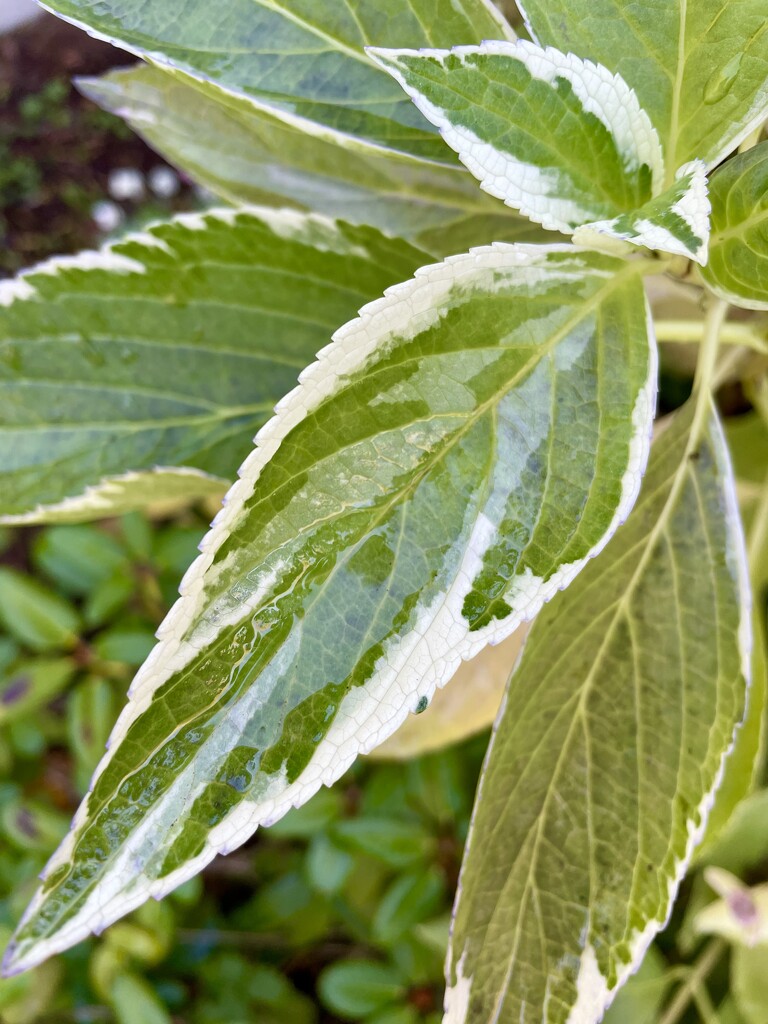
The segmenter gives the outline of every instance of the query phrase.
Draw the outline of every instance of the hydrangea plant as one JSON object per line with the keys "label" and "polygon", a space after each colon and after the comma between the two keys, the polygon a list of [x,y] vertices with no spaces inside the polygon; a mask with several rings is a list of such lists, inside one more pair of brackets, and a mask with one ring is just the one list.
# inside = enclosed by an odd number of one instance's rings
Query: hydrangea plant
{"label": "hydrangea plant", "polygon": [[[623,0],[523,0],[524,39],[488,0],[223,0],[214,8],[202,0],[50,0],[52,11],[142,58],[143,64],[80,84],[85,93],[122,116],[178,167],[229,204],[132,233],[98,251],[49,261],[0,286],[2,523],[81,522],[165,500],[220,495],[241,467],[138,676],[70,832],[52,859],[6,956],[6,972],[25,970],[174,888],[333,781],[431,700],[465,662],[533,620],[488,748],[458,891],[447,960],[446,1023],[595,1024],[664,924],[725,772],[720,811],[743,790],[756,754],[760,699],[748,700],[751,637],[750,574],[727,444],[714,400],[726,343],[768,353],[768,144],[758,141],[768,110],[768,35],[764,0],[672,0],[642,6]],[[689,319],[656,317],[660,340],[700,341],[693,395],[651,438],[657,383],[657,337],[649,297],[694,309]],[[768,520],[764,486],[755,513]]]}

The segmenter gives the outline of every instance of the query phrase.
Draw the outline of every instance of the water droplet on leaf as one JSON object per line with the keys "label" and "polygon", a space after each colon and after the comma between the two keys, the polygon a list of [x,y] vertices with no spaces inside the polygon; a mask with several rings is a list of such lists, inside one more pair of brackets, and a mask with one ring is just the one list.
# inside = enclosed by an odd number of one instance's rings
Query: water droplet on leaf
{"label": "water droplet on leaf", "polygon": [[722,67],[717,69],[709,78],[704,89],[704,103],[711,106],[723,99],[732,86],[738,74],[742,60],[743,54],[738,53]]}

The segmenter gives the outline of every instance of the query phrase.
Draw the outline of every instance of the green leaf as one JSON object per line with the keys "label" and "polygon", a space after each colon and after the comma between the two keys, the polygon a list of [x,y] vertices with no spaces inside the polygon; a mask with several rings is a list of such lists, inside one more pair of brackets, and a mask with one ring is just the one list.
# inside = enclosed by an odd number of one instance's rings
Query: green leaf
{"label": "green leaf", "polygon": [[731,159],[711,177],[710,196],[712,204],[712,232],[709,263],[700,271],[707,284],[723,299],[738,306],[758,310],[768,310],[768,141]]}
{"label": "green leaf", "polygon": [[86,792],[92,774],[103,754],[108,737],[116,717],[116,704],[113,689],[108,682],[99,678],[91,678],[83,681],[75,688],[67,703],[67,726],[70,748],[75,760],[75,779],[78,792]]}
{"label": "green leaf", "polygon": [[595,221],[604,221],[637,210],[657,192],[663,178],[663,162],[658,137],[632,91],[605,68],[523,41],[515,43],[491,42],[445,50],[368,50],[395,78],[486,190],[544,227],[570,234],[576,226]]}
{"label": "green leaf", "polygon": [[430,259],[424,253],[368,228],[355,228],[299,213],[252,209],[181,216],[93,253],[50,261],[13,281],[0,284],[0,447],[0,512],[7,523],[87,519],[182,495],[221,494],[226,481],[233,479],[255,432],[333,330],[368,301]]}
{"label": "green leaf", "polygon": [[319,993],[324,1004],[334,1013],[346,1020],[358,1021],[384,1007],[401,999],[406,994],[403,980],[395,969],[387,965],[371,961],[348,960],[338,962],[325,969],[319,978]]}
{"label": "green leaf", "polygon": [[42,652],[74,648],[80,624],[77,612],[66,600],[34,579],[12,569],[0,568],[0,622],[18,641],[37,652]]}
{"label": "green leaf", "polygon": [[768,117],[768,32],[764,0],[666,0],[659,4],[634,4],[624,0],[517,0],[534,40],[597,62],[617,73],[633,88],[661,138],[667,172],[667,186],[673,183],[675,169],[694,159],[701,159],[709,170],[717,164]]}
{"label": "green leaf", "polygon": [[307,852],[306,863],[307,880],[315,891],[328,895],[333,895],[341,889],[348,877],[354,865],[353,857],[333,843],[329,837],[324,834],[319,834],[314,838]]}
{"label": "green leaf", "polygon": [[388,944],[394,943],[418,924],[433,915],[440,909],[444,895],[445,883],[438,869],[433,866],[425,870],[402,874],[395,879],[384,894],[374,916],[372,927],[373,936],[379,941]]}
{"label": "green leaf", "polygon": [[635,499],[647,452],[655,376],[655,350],[648,336],[642,280],[651,263],[627,262],[565,246],[546,249],[498,244],[422,269],[340,330],[267,425],[182,585],[183,597],[159,631],[160,643],[136,679],[91,793],[79,811],[75,829],[50,865],[47,880],[19,933],[10,968],[26,965],[72,943],[153,895],[169,892],[222,851],[234,849],[260,824],[270,823],[340,776],[358,755],[376,746],[453,675],[462,660],[506,636],[574,578],[625,518]]}
{"label": "green leaf", "polygon": [[738,946],[733,950],[731,968],[731,986],[734,1000],[746,1024],[764,1024],[768,1015],[768,974],[766,970],[766,945],[754,947]]}
{"label": "green leaf", "polygon": [[318,3],[312,0],[230,0],[215,19],[206,0],[175,0],[170,10],[138,0],[48,0],[47,8],[94,34],[158,65],[180,70],[202,81],[211,81],[234,95],[248,98],[253,105],[304,131],[365,149],[390,150],[448,163],[444,147],[398,89],[364,54],[366,45],[403,46],[445,46],[457,41],[479,42],[484,38],[512,38],[514,34],[499,11],[487,0],[388,0],[385,6],[375,0],[351,0],[345,3]]}
{"label": "green leaf", "polygon": [[50,528],[40,533],[33,543],[33,554],[35,566],[51,579],[56,585],[67,593],[82,596],[112,577],[119,570],[128,567],[127,553],[116,540],[104,531],[91,526],[60,526]]}
{"label": "green leaf", "polygon": [[171,1024],[171,1017],[148,982],[137,975],[128,972],[119,974],[115,979],[111,989],[111,1001],[118,1024],[134,1024],[139,1020],[144,1024]]}
{"label": "green leaf", "polygon": [[764,862],[768,841],[768,790],[761,789],[746,797],[736,808],[723,830],[712,844],[704,853],[701,863],[718,867],[742,877],[748,872],[759,867]]}
{"label": "green leaf", "polygon": [[546,233],[482,193],[466,169],[403,159],[391,153],[342,150],[336,142],[302,132],[239,97],[229,95],[211,84],[143,64],[96,79],[79,79],[78,88],[102,107],[125,118],[155,149],[199,183],[230,202],[295,207],[374,226],[406,238],[439,257],[491,241],[537,241]]}
{"label": "green leaf", "polygon": [[331,838],[343,848],[359,853],[364,853],[394,868],[410,867],[427,861],[434,853],[434,840],[421,825],[389,818],[367,816],[346,820],[336,824],[331,831]]}
{"label": "green leaf", "polygon": [[37,659],[16,664],[12,672],[0,682],[0,725],[24,716],[47,703],[67,686],[76,672],[76,665],[71,658]]}
{"label": "green leaf", "polygon": [[502,1024],[595,1024],[666,921],[677,889],[702,830],[745,704],[750,629],[748,582],[740,524],[726,447],[716,415],[705,395],[695,411],[691,402],[655,444],[641,497],[604,557],[590,564],[568,591],[541,614],[530,632],[487,758],[461,876],[448,962],[447,1022],[494,1020]]}
{"label": "green leaf", "polygon": [[107,631],[101,632],[94,642],[94,650],[100,658],[106,661],[124,662],[130,665],[139,666],[148,656],[154,646],[155,640],[154,632],[150,626],[138,624],[134,626],[117,626]]}

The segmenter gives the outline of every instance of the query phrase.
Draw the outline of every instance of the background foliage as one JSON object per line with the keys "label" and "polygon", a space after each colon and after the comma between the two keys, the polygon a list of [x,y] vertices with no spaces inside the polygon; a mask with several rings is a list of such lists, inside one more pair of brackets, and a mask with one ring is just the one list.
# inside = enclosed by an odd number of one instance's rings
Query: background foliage
{"label": "background foliage", "polygon": [[[438,1024],[449,912],[487,733],[404,765],[359,761],[340,782],[160,903],[151,903],[96,938],[26,975],[0,982],[0,1020],[5,1024],[76,1021],[214,1024],[363,1021],[369,1024]],[[142,662],[210,518],[211,509],[201,507],[156,518],[136,514],[98,524],[0,532],[0,939],[5,941],[34,889],[36,876],[61,837],[95,767],[134,670]],[[727,821],[727,798],[714,815],[720,833],[711,835],[688,878],[671,922],[607,1017],[612,1024],[767,1024],[768,1007],[768,879],[768,791],[762,762],[754,791]],[[768,468],[768,401],[765,359],[734,363],[720,390],[750,538],[758,626],[764,627],[768,594],[768,519],[763,486]],[[20,117],[6,130],[6,152],[17,154],[20,139],[72,121],[69,89],[55,82],[15,99]],[[13,156],[6,161],[4,196],[16,233],[40,192],[45,162]],[[662,410],[678,407],[689,389],[690,365],[678,345],[663,351]],[[3,269],[11,270],[47,254],[14,235]],[[119,140],[117,125],[87,107],[79,129],[85,141],[102,131]],[[90,233],[89,204],[99,196],[98,183],[71,203]],[[84,237],[52,234],[51,252],[82,247]],[[84,140],[81,159],[91,163],[93,150]],[[756,676],[766,675],[758,647]]]}

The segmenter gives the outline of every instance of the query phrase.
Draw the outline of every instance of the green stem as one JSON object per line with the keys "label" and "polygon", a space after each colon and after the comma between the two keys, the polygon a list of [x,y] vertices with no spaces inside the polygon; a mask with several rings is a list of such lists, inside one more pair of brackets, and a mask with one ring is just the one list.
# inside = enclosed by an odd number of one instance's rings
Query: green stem
{"label": "green stem", "polygon": [[705,980],[717,965],[721,957],[727,948],[727,943],[722,939],[718,938],[711,941],[704,949],[692,966],[686,982],[680,987],[657,1024],[678,1024],[698,992],[702,989]]}
{"label": "green stem", "polygon": [[[701,341],[706,322],[699,320],[660,319],[655,322],[655,330],[658,341],[668,343],[697,343]],[[729,323],[723,325],[720,334],[720,341],[725,344],[745,346],[763,354],[768,354],[768,342],[754,330],[753,325],[742,323]]]}
{"label": "green stem", "polygon": [[756,567],[757,560],[768,543],[768,476],[767,474],[763,484],[761,496],[752,522],[748,540],[748,559],[750,567],[754,571]]}
{"label": "green stem", "polygon": [[695,447],[698,443],[702,428],[709,411],[715,375],[721,330],[729,307],[725,301],[709,296],[707,302],[707,309],[693,386],[693,396],[696,403],[690,437],[690,446]]}

